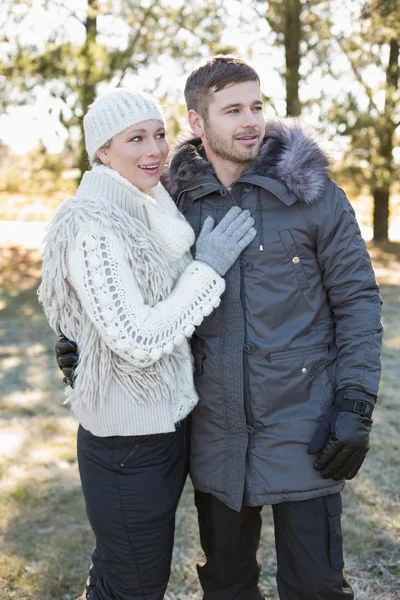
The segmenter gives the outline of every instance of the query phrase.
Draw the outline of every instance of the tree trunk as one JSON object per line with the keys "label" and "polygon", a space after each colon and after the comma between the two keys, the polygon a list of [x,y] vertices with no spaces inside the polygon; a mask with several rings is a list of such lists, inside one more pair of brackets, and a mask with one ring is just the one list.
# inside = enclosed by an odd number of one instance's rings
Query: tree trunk
{"label": "tree trunk", "polygon": [[390,49],[389,60],[386,72],[386,83],[385,104],[383,118],[384,120],[379,132],[379,154],[382,166],[379,170],[379,174],[378,185],[375,185],[372,191],[374,200],[373,235],[374,240],[379,241],[388,241],[390,192],[391,184],[393,177],[393,153],[394,137],[396,126],[395,122],[396,114],[396,96],[398,87],[399,75],[399,42],[393,38],[390,42]]}
{"label": "tree trunk", "polygon": [[[85,25],[86,33],[86,38],[82,50],[83,67],[82,80],[83,83],[79,93],[79,98],[83,116],[85,115],[90,105],[93,101],[96,93],[96,80],[93,76],[97,30],[97,16],[99,12],[99,5],[98,0],[88,0],[87,16]],[[83,120],[81,120],[81,134],[78,161],[78,167],[80,171],[80,180],[89,165],[85,147],[84,140]]]}
{"label": "tree trunk", "polygon": [[299,116],[301,112],[301,104],[299,98],[299,93],[300,73],[299,73],[301,57],[300,50],[300,44],[302,37],[302,32],[301,13],[302,7],[301,0],[287,0],[285,4],[284,29],[284,40],[286,68],[285,73],[286,95],[286,112],[287,116]]}
{"label": "tree trunk", "polygon": [[374,207],[373,214],[373,240],[379,242],[388,241],[389,219],[389,200],[390,196],[389,189],[374,189],[373,192]]}

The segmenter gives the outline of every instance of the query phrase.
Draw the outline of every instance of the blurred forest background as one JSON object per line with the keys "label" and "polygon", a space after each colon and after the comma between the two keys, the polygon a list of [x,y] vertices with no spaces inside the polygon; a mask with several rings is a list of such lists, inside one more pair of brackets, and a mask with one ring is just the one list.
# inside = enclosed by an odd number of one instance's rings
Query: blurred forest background
{"label": "blurred forest background", "polygon": [[[400,365],[400,99],[399,80],[400,0],[1,0],[0,9],[0,600],[74,600],[82,591],[93,541],[85,514],[76,461],[75,443],[77,424],[63,404],[62,376],[55,364],[53,336],[35,295],[42,275],[40,250],[43,228],[65,196],[74,194],[82,173],[87,167],[82,135],[82,117],[98,91],[121,84],[136,86],[157,96],[166,110],[170,142],[187,127],[183,95],[185,77],[198,63],[217,53],[231,53],[250,60],[260,74],[267,118],[297,116],[317,130],[320,141],[333,157],[333,175],[352,201],[369,248],[384,301],[383,377],[374,422],[371,450],[360,474],[345,489],[343,522],[347,574],[359,600],[400,600],[400,397],[398,393]],[[201,553],[191,486],[188,481],[178,511],[173,565],[166,600],[200,600],[201,596],[195,565]],[[265,506],[260,558],[263,564],[261,586],[268,600],[277,600],[272,516]]]}
{"label": "blurred forest background", "polygon": [[[353,198],[362,194],[370,198],[371,220],[374,240],[388,240],[391,208],[395,214],[400,160],[399,138],[400,112],[399,71],[400,17],[399,0],[208,0],[196,1],[170,0],[33,0],[3,0],[0,9],[0,98],[3,116],[0,120],[0,168],[1,218],[47,219],[62,196],[74,192],[77,181],[87,166],[82,136],[82,117],[98,91],[109,85],[137,85],[156,95],[166,108],[169,124],[169,139],[187,128],[182,93],[186,74],[201,60],[217,53],[233,53],[251,60],[260,73],[268,116],[299,116],[319,130],[334,159],[335,177]],[[18,107],[35,107],[41,118],[36,144],[25,154],[15,154],[12,149],[20,138],[28,139],[29,122]],[[31,111],[31,127],[37,118]]]}

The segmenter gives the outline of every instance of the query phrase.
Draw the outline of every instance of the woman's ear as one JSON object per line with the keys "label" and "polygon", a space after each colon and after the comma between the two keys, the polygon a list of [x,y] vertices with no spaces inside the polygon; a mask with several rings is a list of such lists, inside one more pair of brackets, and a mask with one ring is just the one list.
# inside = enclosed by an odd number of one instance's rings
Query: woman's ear
{"label": "woman's ear", "polygon": [[107,155],[107,149],[101,148],[96,152],[98,158],[104,165],[108,165],[109,163],[109,159]]}

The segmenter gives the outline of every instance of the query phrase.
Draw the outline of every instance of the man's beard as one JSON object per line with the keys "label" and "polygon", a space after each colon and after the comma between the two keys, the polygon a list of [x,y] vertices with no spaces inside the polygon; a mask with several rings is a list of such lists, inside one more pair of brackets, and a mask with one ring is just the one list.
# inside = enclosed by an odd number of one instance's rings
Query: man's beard
{"label": "man's beard", "polygon": [[[221,136],[213,132],[211,123],[205,122],[204,125],[206,138],[209,146],[213,153],[220,158],[229,162],[242,165],[242,164],[246,164],[254,160],[258,156],[260,144],[253,145],[255,146],[239,148],[235,147],[233,138],[230,138],[229,142]],[[253,132],[247,135],[252,135],[255,133]],[[246,133],[241,134],[246,135]]]}

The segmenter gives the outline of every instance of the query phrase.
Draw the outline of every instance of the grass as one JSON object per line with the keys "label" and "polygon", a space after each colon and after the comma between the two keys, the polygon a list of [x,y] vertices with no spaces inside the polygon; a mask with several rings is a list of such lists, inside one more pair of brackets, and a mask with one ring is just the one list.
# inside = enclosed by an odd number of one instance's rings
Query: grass
{"label": "grass", "polygon": [[[0,381],[2,393],[0,403],[0,596],[2,600],[74,600],[82,591],[94,541],[86,518],[77,469],[75,450],[77,424],[63,405],[62,377],[55,364],[53,349],[55,339],[45,320],[37,301],[36,292],[40,276],[40,257],[37,250],[14,246],[0,248]],[[347,573],[356,591],[356,600],[400,600],[400,434],[399,417],[400,401],[398,390],[400,343],[400,243],[392,243],[370,248],[384,300],[384,325],[386,330],[383,357],[384,370],[379,405],[374,417],[371,451],[361,473],[345,489],[343,522]],[[171,578],[167,594],[167,600],[199,600],[201,596],[195,566],[200,554],[196,516],[189,482],[185,489],[177,515],[176,540]],[[277,600],[275,577],[276,566],[271,512],[266,506],[263,511],[264,524],[260,552],[263,567],[261,584],[268,600]]]}

